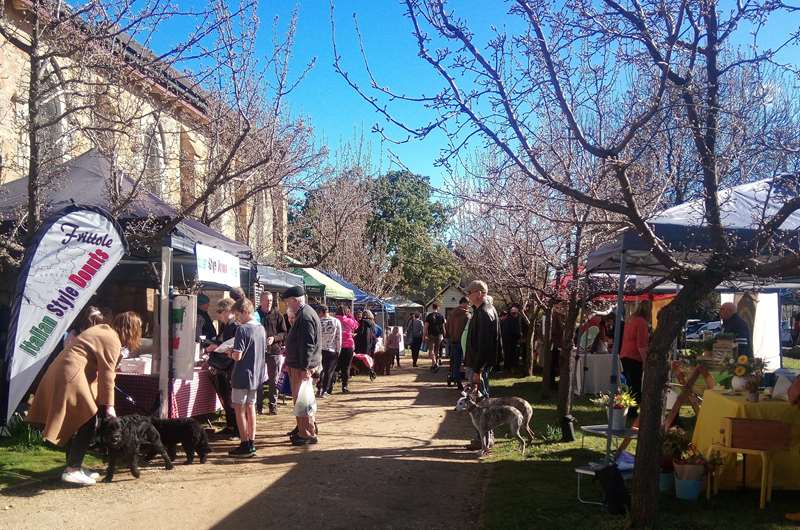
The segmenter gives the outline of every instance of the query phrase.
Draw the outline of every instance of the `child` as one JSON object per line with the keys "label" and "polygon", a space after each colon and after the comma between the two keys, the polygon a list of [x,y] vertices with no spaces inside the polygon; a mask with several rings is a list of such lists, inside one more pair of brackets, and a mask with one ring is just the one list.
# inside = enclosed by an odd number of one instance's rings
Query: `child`
{"label": "child", "polygon": [[391,358],[395,361],[398,368],[400,367],[400,348],[401,336],[398,326],[393,326],[386,340],[386,349]]}
{"label": "child", "polygon": [[240,446],[228,452],[232,456],[251,457],[255,455],[255,404],[258,387],[263,384],[266,343],[266,336],[264,327],[253,319],[254,306],[247,298],[242,298],[233,305],[234,314],[240,325],[235,331],[234,345],[229,354],[234,361],[231,379],[232,392],[231,397],[241,441]]}

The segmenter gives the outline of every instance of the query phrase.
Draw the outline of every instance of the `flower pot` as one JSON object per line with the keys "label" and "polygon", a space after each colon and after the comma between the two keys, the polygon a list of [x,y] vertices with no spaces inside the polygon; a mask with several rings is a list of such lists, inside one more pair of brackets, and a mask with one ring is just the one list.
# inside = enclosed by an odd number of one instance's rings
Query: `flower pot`
{"label": "flower pot", "polygon": [[661,472],[659,480],[659,488],[662,493],[669,493],[675,491],[675,481],[673,472]]}
{"label": "flower pot", "polygon": [[758,391],[754,391],[756,392],[748,392],[747,398],[746,398],[748,402],[758,402],[759,400],[759,395]]}
{"label": "flower pot", "polygon": [[613,408],[611,412],[609,419],[609,423],[612,430],[624,430],[626,427],[626,420],[627,408],[622,409],[618,408]]}
{"label": "flower pot", "polygon": [[691,501],[696,501],[699,497],[703,489],[704,484],[704,480],[701,479],[697,480],[688,480],[680,479],[676,476],[674,480],[675,484],[675,496],[679,499]]}
{"label": "flower pot", "polygon": [[705,475],[705,466],[701,464],[683,464],[675,461],[674,468],[675,478],[685,480],[701,480]]}
{"label": "flower pot", "polygon": [[747,382],[747,378],[738,376],[733,376],[731,380],[731,389],[734,391],[744,391],[746,387]]}

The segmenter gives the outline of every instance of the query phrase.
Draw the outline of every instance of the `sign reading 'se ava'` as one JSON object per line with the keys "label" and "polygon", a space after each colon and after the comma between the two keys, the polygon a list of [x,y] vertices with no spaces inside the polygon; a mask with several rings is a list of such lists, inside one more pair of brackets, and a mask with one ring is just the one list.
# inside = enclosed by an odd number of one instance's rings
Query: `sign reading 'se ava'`
{"label": "sign reading 'se ava'", "polygon": [[240,287],[239,258],[215,248],[197,243],[195,249],[198,271],[197,280],[203,282],[211,282],[224,285],[231,287]]}

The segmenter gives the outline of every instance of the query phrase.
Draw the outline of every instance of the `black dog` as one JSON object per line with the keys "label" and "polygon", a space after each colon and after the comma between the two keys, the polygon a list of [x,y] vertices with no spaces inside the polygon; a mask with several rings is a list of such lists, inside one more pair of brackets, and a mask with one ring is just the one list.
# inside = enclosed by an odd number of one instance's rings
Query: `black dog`
{"label": "black dog", "polygon": [[174,461],[176,457],[178,442],[182,445],[187,457],[187,464],[192,464],[196,452],[200,458],[200,463],[206,463],[207,454],[211,451],[206,432],[196,420],[191,418],[171,419],[164,419],[152,418],[151,422],[159,433],[162,443],[166,448],[170,458]]}
{"label": "black dog", "polygon": [[108,449],[109,462],[104,481],[108,483],[112,481],[118,459],[129,464],[130,471],[135,478],[139,478],[140,474],[138,463],[139,453],[144,449],[148,448],[161,454],[165,462],[165,467],[168,471],[174,467],[162,443],[158,432],[151,422],[150,418],[134,414],[117,418],[106,418],[101,423],[99,433],[100,443]]}

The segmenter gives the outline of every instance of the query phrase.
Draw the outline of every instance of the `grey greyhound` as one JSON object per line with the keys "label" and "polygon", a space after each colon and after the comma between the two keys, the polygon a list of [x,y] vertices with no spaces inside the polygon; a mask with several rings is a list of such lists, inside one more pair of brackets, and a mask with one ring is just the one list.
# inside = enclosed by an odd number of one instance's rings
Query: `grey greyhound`
{"label": "grey greyhound", "polygon": [[479,405],[468,396],[464,396],[457,401],[456,410],[468,412],[474,426],[479,434],[482,448],[481,456],[489,454],[491,434],[492,430],[502,425],[507,425],[510,432],[520,442],[520,451],[524,456],[526,445],[525,439],[519,434],[523,424],[523,416],[516,408],[507,405],[487,406]]}

